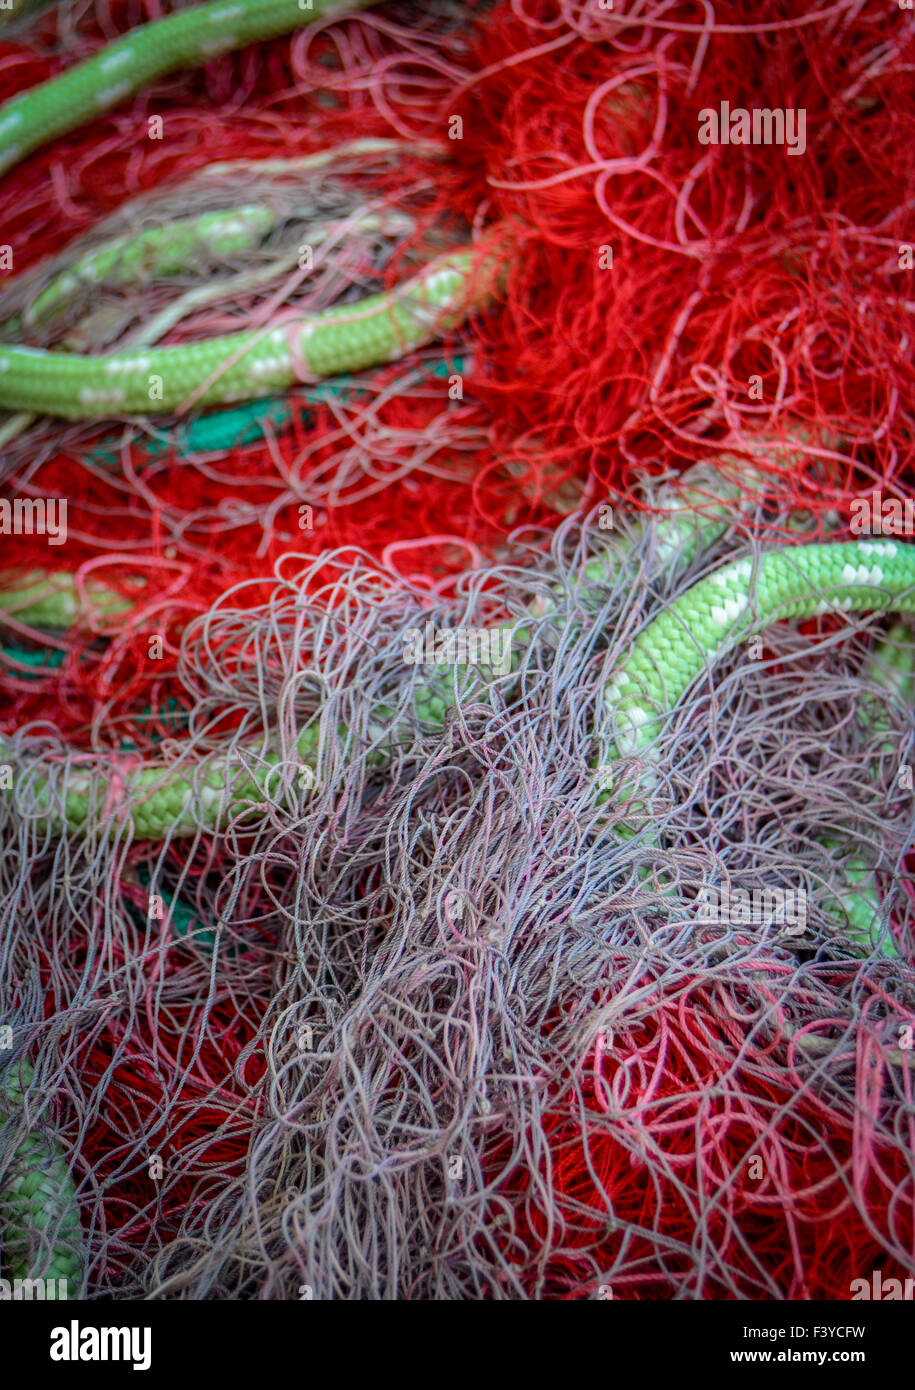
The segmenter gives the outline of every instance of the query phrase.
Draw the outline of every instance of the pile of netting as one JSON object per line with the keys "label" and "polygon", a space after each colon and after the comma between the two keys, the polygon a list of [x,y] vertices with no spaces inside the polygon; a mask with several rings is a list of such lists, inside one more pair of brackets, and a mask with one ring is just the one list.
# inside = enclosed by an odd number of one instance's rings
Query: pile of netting
{"label": "pile of netting", "polygon": [[[0,220],[12,257],[0,286],[0,340],[87,353],[191,340],[355,300],[398,282],[440,250],[512,229],[496,303],[465,326],[385,367],[227,410],[106,423],[0,416],[0,475],[7,496],[67,498],[68,538],[58,551],[41,535],[4,536],[4,571],[68,571],[84,600],[82,622],[54,630],[1,613],[2,731],[24,761],[106,768],[113,787],[134,757],[240,756],[252,735],[291,734],[321,710],[321,772],[222,833],[144,842],[103,803],[85,834],[48,832],[44,804],[0,799],[0,1024],[36,1071],[27,1112],[10,1106],[0,1172],[31,1132],[67,1156],[75,1185],[89,1293],[101,1296],[556,1298],[845,1298],[856,1275],[911,1271],[913,1260],[911,793],[897,783],[913,752],[906,710],[868,665],[886,619],[783,625],[724,661],[677,710],[660,737],[651,836],[620,837],[621,808],[594,795],[593,737],[602,686],[634,633],[693,579],[731,556],[845,530],[853,498],[911,487],[915,408],[911,337],[912,17],[853,0],[787,17],[783,5],[570,3],[413,5],[404,0],[268,42],[170,77],[2,174]],[[381,766],[370,717],[380,700],[407,697],[404,634],[429,622],[470,627],[524,613],[559,587],[560,615],[538,626],[518,678],[489,702],[457,699],[443,730],[418,724]],[[0,97],[31,86],[173,4],[73,0],[0,31]],[[678,475],[699,459],[732,490],[736,529],[698,559],[672,565],[663,520],[638,530],[627,512],[676,506]],[[807,891],[808,927],[799,940],[775,926],[696,926],[696,892],[724,878],[735,890],[788,880]],[[699,144],[699,113],[723,102],[806,111],[806,148]],[[872,861],[896,955],[854,948],[836,906],[847,863]],[[149,234],[193,211],[212,215],[217,232],[163,263]],[[586,577],[611,506],[614,532],[635,537],[609,584]],[[91,610],[94,582],[123,596],[124,611]],[[0,1270],[12,1216],[0,1177]]]}
{"label": "pile of netting", "polygon": [[[96,476],[102,460],[130,463],[145,475],[144,509],[207,516],[234,564],[241,560],[243,518],[215,517],[205,453],[219,446],[221,486],[276,521],[293,501],[332,505],[334,526],[373,531],[381,514],[395,530],[410,480],[419,529],[434,533],[447,500],[459,531],[492,544],[492,534],[617,492],[635,506],[634,467],[664,473],[730,448],[774,475],[797,502],[822,512],[863,488],[901,482],[912,460],[911,231],[913,105],[908,78],[915,42],[911,16],[853,0],[789,17],[774,3],[747,15],[739,4],[628,7],[625,14],[578,2],[467,6],[443,2],[431,8],[401,4],[356,15],[212,61],[204,70],[159,82],[122,110],[58,140],[3,176],[0,207],[16,274],[0,303],[0,315],[29,344],[97,351],[137,341],[177,342],[346,299],[401,278],[420,259],[499,224],[513,231],[498,311],[478,318],[466,334],[344,392],[334,407],[296,391],[267,423],[270,443],[241,446],[250,421],[227,419],[191,437],[136,424],[82,461],[87,431],[39,422],[6,442],[6,467],[15,484],[60,483],[55,454],[93,497],[96,522],[118,484]],[[149,15],[143,4],[66,4],[0,49],[2,94],[28,87],[60,68],[59,43],[71,62]],[[219,231],[164,276],[123,258],[61,291],[60,276],[104,240],[168,222],[187,208],[259,210],[246,235]],[[804,114],[804,144],[700,144],[701,116],[726,100],[730,110],[779,107]],[[335,514],[358,503],[358,522]],[[164,461],[180,459],[182,486]],[[389,511],[378,483],[393,486]]]}
{"label": "pile of netting", "polygon": [[[912,795],[897,788],[897,763],[912,756],[907,710],[865,666],[880,620],[773,627],[759,652],[745,643],[680,705],[657,747],[651,835],[621,836],[626,806],[600,802],[591,765],[601,690],[636,628],[699,575],[748,547],[732,533],[690,565],[677,567],[653,522],[602,585],[585,573],[606,534],[569,520],[551,540],[532,535],[506,565],[463,576],[451,601],[431,601],[370,561],[343,555],[314,566],[288,558],[267,602],[252,608],[233,592],[185,634],[180,672],[195,707],[188,754],[243,752],[258,731],[302,727],[319,712],[323,742],[317,777],[213,835],[137,844],[126,823],[100,809],[86,833],[49,839],[45,804],[2,814],[0,868],[8,966],[19,1000],[10,1021],[39,1060],[45,1123],[71,1154],[94,1291],[246,1297],[598,1297],[602,1285],[625,1297],[845,1297],[860,1270],[911,1266],[913,1195],[911,1068],[899,1038],[915,1017],[911,957],[915,882],[907,867]],[[519,673],[485,700],[458,698],[443,730],[415,720],[384,764],[366,712],[404,686],[404,640],[423,623],[482,626],[500,612],[518,618],[558,591],[556,614],[537,623]],[[875,843],[898,960],[855,950],[834,912],[840,867]],[[779,880],[803,883],[809,905],[802,938],[783,925],[697,925],[697,890],[724,877],[735,892]],[[880,708],[879,724],[858,717],[865,695]],[[213,732],[230,715],[238,733]]]}
{"label": "pile of netting", "polygon": [[[85,633],[51,656],[60,679],[22,683],[22,662],[8,666],[19,721],[55,703],[73,736],[110,718],[113,692],[127,720],[181,698],[173,679],[177,642],[166,619],[202,614],[229,583],[265,574],[287,549],[310,554],[352,544],[432,587],[463,567],[499,557],[505,534],[518,524],[547,522],[599,500],[642,506],[633,478],[676,476],[687,463],[750,460],[743,489],[773,478],[787,500],[829,520],[864,493],[904,494],[913,451],[907,208],[912,200],[911,22],[876,5],[843,4],[791,18],[773,4],[748,19],[737,6],[609,12],[589,5],[462,6],[376,9],[213,60],[199,73],[176,74],[8,171],[0,185],[0,219],[12,254],[0,299],[0,339],[80,352],[184,341],[350,301],[400,278],[434,252],[502,224],[516,237],[499,303],[465,330],[386,368],[229,410],[104,426],[13,416],[0,423],[2,475],[11,496],[68,499],[67,571],[116,584],[139,575],[160,603],[165,652],[152,666],[135,631],[118,627],[102,664]],[[154,13],[140,3],[72,3],[29,19],[0,48],[2,94],[26,89]],[[806,111],[804,156],[775,145],[701,146],[697,116],[726,93],[732,108],[782,100]],[[214,216],[213,234],[183,248],[180,265],[163,262],[141,239],[191,209]],[[45,567],[56,557],[43,536],[17,536],[15,565]],[[93,254],[126,245],[97,265]]]}

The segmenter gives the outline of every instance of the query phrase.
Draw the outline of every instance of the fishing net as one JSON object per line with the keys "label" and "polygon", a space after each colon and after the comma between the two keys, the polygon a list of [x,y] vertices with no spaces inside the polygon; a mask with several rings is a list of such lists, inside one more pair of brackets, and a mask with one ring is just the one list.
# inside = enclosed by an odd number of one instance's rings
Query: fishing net
{"label": "fishing net", "polygon": [[[903,1267],[911,1244],[912,1170],[903,1028],[912,1021],[911,979],[902,960],[856,957],[833,909],[842,863],[876,848],[893,934],[904,959],[911,953],[910,798],[895,785],[898,762],[911,754],[906,709],[861,670],[874,620],[771,629],[760,657],[737,652],[680,707],[661,738],[651,836],[620,837],[626,807],[598,805],[590,762],[600,689],[633,628],[702,571],[746,547],[733,535],[675,579],[659,568],[656,522],[599,590],[583,573],[603,533],[567,522],[550,541],[530,536],[510,565],[465,575],[449,604],[412,592],[366,557],[338,556],[336,579],[315,585],[332,560],[287,562],[268,602],[252,608],[231,594],[185,634],[180,673],[194,704],[189,750],[246,748],[255,732],[303,726],[319,710],[324,735],[316,782],[298,790],[294,775],[256,821],[237,819],[224,834],[149,846],[102,808],[88,834],[49,842],[41,817],[4,812],[2,874],[7,963],[21,986],[16,1025],[42,1057],[42,1094],[53,1095],[56,1132],[78,1159],[78,1186],[95,1290],[204,1297],[383,1297],[594,1296],[601,1283],[632,1297],[843,1297],[862,1260]],[[417,724],[382,769],[368,712],[395,686],[404,701],[404,634],[428,619],[470,625],[521,612],[560,585],[562,609],[534,635],[514,693],[457,705],[442,732]],[[723,875],[735,891],[785,879],[802,883],[810,903],[803,938],[775,926],[696,927],[696,892]],[[23,728],[17,739],[52,767],[65,751],[49,731]],[[863,731],[855,712],[864,690],[880,704],[881,733]]]}
{"label": "fishing net", "polygon": [[[36,1132],[71,1163],[91,1295],[202,1298],[845,1298],[856,1275],[913,1270],[912,895],[911,711],[873,667],[875,645],[909,645],[879,616],[780,625],[719,663],[667,720],[654,753],[650,832],[625,835],[626,807],[597,796],[592,762],[603,687],[642,624],[720,563],[794,541],[845,535],[853,499],[911,488],[913,385],[905,246],[912,189],[912,25],[858,0],[790,16],[776,3],[626,7],[536,3],[387,5],[177,73],[5,173],[0,220],[14,263],[0,287],[0,341],[85,352],[190,340],[346,303],[397,283],[440,250],[510,227],[497,302],[439,343],[373,371],[224,411],[92,423],[0,418],[0,472],[8,496],[67,498],[69,535],[58,555],[40,533],[7,540],[6,573],[68,571],[81,595],[81,620],[61,630],[2,615],[3,730],[17,762],[51,780],[0,804],[0,1021],[35,1068],[28,1108],[10,1108],[0,1167]],[[249,759],[255,739],[279,741],[278,794],[221,833],[143,842],[119,810],[118,790],[137,757]],[[403,716],[422,673],[403,666],[405,634],[426,625],[478,628],[505,618],[534,629],[519,672],[482,701],[459,688],[444,728]],[[0,41],[0,97],[29,87],[174,4],[78,3],[25,8]],[[697,143],[699,111],[775,104],[806,110],[806,150]],[[266,218],[195,242],[177,270],[122,254],[87,274],[99,251],[187,217],[253,209]],[[787,881],[806,894],[806,926],[697,923],[696,895],[710,883],[740,894]],[[708,499],[729,488],[732,527],[700,556],[672,551],[667,521],[700,462]],[[894,952],[860,949],[848,931],[849,863],[870,865]],[[93,766],[109,785],[85,834],[48,832],[48,800],[63,813],[67,774]],[[294,736],[315,718],[323,735],[317,777],[302,779]],[[607,507],[627,545],[599,584],[586,567],[603,550]],[[377,710],[398,710],[397,742],[381,761]],[[91,607],[97,582],[126,601],[117,613]],[[0,1229],[15,1220],[0,1178]],[[55,1223],[32,1250],[39,1267]]]}

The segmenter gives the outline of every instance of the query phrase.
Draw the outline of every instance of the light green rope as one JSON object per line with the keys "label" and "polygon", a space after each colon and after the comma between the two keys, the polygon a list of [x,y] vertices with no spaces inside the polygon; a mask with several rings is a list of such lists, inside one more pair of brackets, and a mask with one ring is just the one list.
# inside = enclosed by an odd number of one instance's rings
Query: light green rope
{"label": "light green rope", "polygon": [[[13,1297],[35,1297],[35,1291],[16,1290],[14,1281],[53,1281],[54,1288],[46,1286],[47,1298],[76,1296],[80,1293],[84,1274],[84,1257],[78,1207],[70,1166],[59,1145],[38,1126],[33,1126],[13,1151],[3,1182],[0,1229],[0,1268],[3,1278],[13,1284]],[[10,1141],[28,1104],[25,1093],[33,1081],[33,1069],[25,1059],[7,1065],[0,1077],[0,1162],[5,1161]]]}
{"label": "light green rope", "polygon": [[280,35],[323,18],[341,16],[365,7],[369,0],[280,0],[216,0],[138,27],[71,69],[17,96],[0,107],[0,174],[6,171],[35,149],[109,110],[146,85],[179,69],[197,66],[232,50]]}
{"label": "light green rope", "polygon": [[[0,345],[0,408],[88,421],[120,415],[170,413],[190,407],[238,402],[286,390],[298,383],[388,363],[455,329],[467,315],[486,306],[495,287],[494,267],[476,269],[470,248],[441,255],[395,290],[266,329],[231,334],[195,343],[87,356],[7,344]],[[283,33],[319,18],[346,14],[367,0],[309,0],[227,0],[202,6],[135,29],[92,58],[0,106],[0,173],[50,139],[109,109],[152,79],[249,43]],[[128,248],[124,244],[94,254],[51,287],[35,311],[40,316],[54,310],[87,275],[101,275],[121,265],[128,276],[145,256],[167,269],[181,262],[200,238],[227,233],[226,213],[146,233]],[[233,237],[250,240],[261,228],[247,219],[229,229]]]}
{"label": "light green rope", "polygon": [[866,540],[787,547],[761,556],[757,566],[751,559],[736,560],[700,582],[670,604],[636,639],[628,659],[619,669],[605,695],[605,707],[614,731],[614,745],[620,754],[634,753],[655,741],[664,717],[670,713],[700,674],[727,652],[774,621],[790,618],[799,620],[830,612],[871,611],[915,612],[915,548],[890,541]]}
{"label": "light green rope", "polygon": [[265,206],[246,205],[234,209],[210,212],[196,217],[175,219],[167,224],[149,228],[137,234],[125,234],[78,258],[69,268],[58,275],[31,302],[22,315],[25,327],[45,326],[67,310],[77,295],[104,282],[117,286],[133,287],[155,276],[174,276],[185,270],[200,253],[217,249],[225,257],[245,251],[258,244],[274,227],[277,215]]}
{"label": "light green rope", "polygon": [[[787,618],[799,620],[831,612],[870,611],[915,612],[915,547],[877,540],[789,547],[761,556],[757,566],[749,559],[734,561],[682,594],[636,638],[629,656],[611,679],[603,699],[607,719],[606,760],[598,773],[604,799],[617,781],[617,760],[628,755],[645,755],[659,735],[665,721],[698,677],[729,651],[775,621]],[[843,924],[853,940],[870,951],[877,943],[885,955],[897,955],[889,934],[883,929],[872,867],[857,858],[843,866],[848,888],[831,903],[832,915]],[[632,835],[640,823],[652,823],[650,794],[654,779],[649,755],[639,774],[643,799],[637,782],[617,787],[618,799],[631,803],[624,832]],[[901,683],[912,663],[911,634],[904,632],[909,646],[894,661]],[[865,718],[875,718],[872,708],[865,706]],[[878,664],[882,647],[873,657]]]}
{"label": "light green rope", "polygon": [[[654,742],[667,718],[700,675],[737,644],[783,618],[801,619],[831,612],[872,611],[915,612],[915,548],[890,541],[864,541],[783,547],[758,558],[733,561],[687,590],[639,633],[625,662],[617,669],[604,695],[606,727],[596,731],[609,754],[602,771],[611,773],[618,759],[645,749]],[[55,831],[80,832],[92,826],[94,814],[106,802],[131,823],[136,839],[192,835],[199,829],[218,830],[229,813],[252,810],[275,792],[279,753],[244,748],[229,759],[216,757],[180,773],[167,763],[140,763],[125,771],[113,804],[111,787],[102,788],[95,773],[70,769],[67,779],[63,820],[49,814],[48,822]],[[414,711],[420,718],[439,725],[447,717],[453,686],[430,675],[414,694]],[[296,750],[301,763],[315,770],[319,751],[319,732],[314,725],[300,734]],[[46,776],[27,774],[32,806],[50,806],[50,787]],[[516,624],[514,660],[527,633]],[[12,749],[0,739],[0,760],[12,759]],[[389,711],[379,708],[372,720],[382,721]],[[227,785],[232,791],[231,807],[224,806]],[[593,565],[589,577],[599,577]]]}
{"label": "light green rope", "polygon": [[[898,956],[890,934],[883,930],[879,891],[875,882],[873,868],[860,857],[842,859],[842,870],[846,883],[841,898],[835,898],[830,905],[834,918],[844,923],[848,935],[867,950],[879,938],[884,955]],[[915,646],[911,629],[904,623],[895,623],[883,640],[876,643],[864,670],[864,676],[887,689],[908,707],[912,707],[915,690]],[[864,695],[858,706],[858,717],[864,727],[874,732],[884,732],[888,727],[883,709],[870,695]],[[842,847],[828,838],[822,843],[842,854]],[[883,744],[885,752],[893,752],[891,743]]]}
{"label": "light green rope", "polygon": [[0,346],[0,407],[81,419],[100,419],[116,414],[173,413],[191,402],[202,405],[236,402],[287,389],[302,381],[357,371],[394,360],[452,330],[471,310],[488,302],[493,276],[472,274],[473,253],[459,250],[441,255],[395,290],[272,328],[244,331],[190,344],[89,357],[6,345]]}
{"label": "light green rope", "polygon": [[80,588],[72,575],[64,571],[48,572],[41,570],[6,573],[4,577],[4,587],[0,594],[0,613],[5,613],[30,626],[65,630],[90,616],[94,619],[112,618],[130,611],[134,604],[102,582],[90,579]]}

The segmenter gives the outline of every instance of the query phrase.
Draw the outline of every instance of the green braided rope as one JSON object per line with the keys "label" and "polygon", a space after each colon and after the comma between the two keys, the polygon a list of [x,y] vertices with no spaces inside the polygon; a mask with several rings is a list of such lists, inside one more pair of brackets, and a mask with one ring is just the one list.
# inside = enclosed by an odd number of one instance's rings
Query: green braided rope
{"label": "green braided rope", "polygon": [[[195,343],[90,356],[0,344],[0,408],[90,421],[125,414],[173,413],[192,403],[205,406],[237,402],[285,390],[302,381],[364,370],[396,359],[446,333],[489,302],[494,286],[493,273],[471,274],[474,257],[466,247],[440,256],[392,291],[263,330],[244,331]],[[139,27],[83,63],[0,106],[0,173],[49,139],[114,106],[150,80],[246,44],[289,31],[316,18],[348,13],[368,0],[309,0],[307,7],[296,0],[221,0]],[[255,209],[257,216],[227,224],[225,213],[145,233],[133,243],[104,248],[81,261],[69,276],[53,283],[32,312],[41,316],[56,309],[82,280],[114,271],[129,276],[146,257],[166,269],[180,263],[199,240],[228,232],[243,242],[261,233],[267,212]]]}
{"label": "green braided rope", "polygon": [[[751,559],[735,560],[691,587],[646,626],[608,685],[603,699],[608,728],[597,731],[610,739],[610,769],[618,758],[648,747],[658,735],[664,721],[700,675],[737,644],[782,618],[800,619],[831,611],[915,611],[915,548],[890,541],[865,541],[785,547],[761,556],[756,566]],[[280,756],[270,750],[259,754],[245,748],[229,759],[216,758],[182,772],[165,763],[140,764],[125,770],[115,800],[119,813],[130,820],[136,838],[158,838],[218,829],[225,815],[220,810],[226,786],[231,787],[233,809],[254,809],[268,797]],[[63,824],[54,820],[54,829],[80,832],[88,827],[113,788],[102,789],[90,771],[69,770]],[[414,707],[421,718],[442,724],[449,708],[453,685],[431,675],[415,694]],[[296,748],[302,764],[316,768],[319,734],[313,726],[300,735]],[[29,778],[34,806],[50,804],[48,779],[37,774]],[[0,758],[11,756],[11,749],[0,741]],[[516,642],[526,639],[523,629],[513,629]]]}
{"label": "green braided rope", "polygon": [[605,708],[614,728],[614,742],[618,755],[635,752],[654,741],[665,715],[671,712],[700,674],[731,648],[781,618],[803,619],[830,612],[869,611],[915,612],[915,548],[890,541],[867,541],[790,546],[761,556],[757,567],[750,558],[733,562],[692,587],[655,618],[636,640],[628,658],[616,673],[605,694]]}
{"label": "green braided rope", "polygon": [[0,613],[7,613],[18,621],[31,626],[65,630],[74,625],[86,613],[80,601],[83,595],[96,619],[112,618],[130,611],[133,604],[103,582],[87,579],[81,593],[73,575],[64,571],[47,572],[38,569],[6,575],[5,588],[0,592]]}
{"label": "green braided rope", "polygon": [[[728,651],[780,618],[802,619],[830,612],[872,611],[915,612],[915,548],[884,540],[789,547],[760,557],[758,567],[750,560],[734,561],[687,591],[638,636],[627,659],[609,682],[604,698],[609,734],[608,763],[599,771],[603,788],[612,782],[615,759],[647,750],[659,734],[664,721],[698,677]],[[844,866],[849,889],[833,902],[834,914],[845,926],[853,940],[869,949],[878,941],[884,955],[898,954],[882,926],[872,868],[857,859]],[[634,817],[651,816],[648,803],[634,800],[638,787],[630,784],[619,793],[625,799],[633,798]],[[894,660],[901,681],[911,658],[908,653]],[[652,776],[650,764],[641,772],[644,787],[650,791]]]}
{"label": "green braided rope", "polygon": [[[844,927],[850,938],[868,950],[879,937],[883,953],[889,956],[899,956],[889,932],[881,932],[880,895],[875,881],[873,868],[859,857],[844,860],[842,868],[847,885],[841,896],[832,902],[833,914]],[[864,671],[865,677],[883,686],[908,706],[912,705],[915,692],[915,646],[909,625],[896,622],[884,639],[876,643]],[[866,694],[858,706],[858,718],[866,728],[878,732],[886,730],[887,723],[882,706]],[[826,839],[822,842],[829,848],[840,849],[836,842]],[[892,744],[886,743],[883,749],[892,753]]]}
{"label": "green braided rope", "polygon": [[[273,432],[278,434],[293,423],[293,411],[287,400],[262,398],[244,405],[228,407],[190,418],[175,429],[135,441],[135,460],[139,462],[163,456],[172,450],[179,455],[224,451],[259,441]],[[343,374],[330,381],[321,382],[303,392],[303,400],[315,406],[345,393],[349,399],[365,395],[364,389],[353,385],[348,374]],[[451,361],[419,364],[418,369],[435,378],[447,378],[451,373],[464,374],[466,360],[457,354]],[[96,447],[88,455],[89,460],[104,466],[116,467],[120,459],[120,440],[113,439]]]}
{"label": "green braided rope", "polygon": [[394,360],[452,330],[469,313],[489,301],[492,275],[472,276],[473,253],[459,250],[441,255],[393,291],[369,296],[357,304],[334,307],[278,327],[243,331],[190,344],[89,357],[7,345],[0,346],[0,407],[78,419],[100,419],[116,414],[174,413],[192,399],[200,405],[223,404],[288,389],[302,380],[358,371]]}
{"label": "green braided rope", "polygon": [[309,0],[307,5],[296,0],[217,0],[138,27],[71,69],[8,101],[0,109],[0,173],[5,172],[38,147],[109,110],[150,82],[183,68],[197,66],[223,53],[280,35],[321,18],[344,15],[365,6],[369,0]]}
{"label": "green braided rope", "polygon": [[[63,1288],[58,1283],[56,1291],[64,1296],[80,1294],[84,1271],[84,1253],[75,1188],[68,1161],[57,1142],[36,1127],[15,1147],[2,1192],[4,1222],[0,1231],[0,1267],[6,1281],[31,1280],[65,1281]],[[3,1132],[15,1125],[25,1102],[24,1092],[34,1079],[31,1065],[23,1060],[7,1067],[0,1081],[0,1157],[4,1154]],[[45,1251],[39,1253],[35,1248],[48,1231]]]}
{"label": "green braided rope", "polygon": [[105,282],[117,286],[130,287],[153,276],[172,276],[183,272],[199,253],[216,249],[224,256],[236,254],[257,245],[275,227],[276,215],[267,207],[250,205],[188,218],[178,218],[165,225],[150,228],[137,234],[125,234],[78,258],[69,268],[53,278],[22,313],[23,323],[30,328],[50,323],[68,308],[79,293]]}

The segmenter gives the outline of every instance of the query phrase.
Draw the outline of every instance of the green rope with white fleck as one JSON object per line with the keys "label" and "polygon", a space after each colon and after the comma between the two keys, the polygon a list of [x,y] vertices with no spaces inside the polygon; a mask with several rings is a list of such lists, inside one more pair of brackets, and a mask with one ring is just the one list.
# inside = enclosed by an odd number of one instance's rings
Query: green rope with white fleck
{"label": "green rope with white fleck", "polygon": [[0,345],[0,407],[78,419],[177,412],[192,403],[204,406],[238,402],[288,389],[297,384],[391,362],[453,330],[468,312],[487,303],[492,287],[492,273],[475,274],[473,252],[461,249],[441,255],[396,289],[273,327],[244,331],[188,344],[93,356]]}
{"label": "green rope with white fleck", "polygon": [[747,558],[732,562],[688,590],[656,617],[636,640],[627,661],[618,670],[605,695],[605,708],[614,730],[613,743],[618,756],[636,752],[654,742],[663,721],[704,670],[708,670],[722,655],[775,621],[789,618],[799,620],[832,612],[871,611],[915,612],[915,548],[890,541],[867,540],[787,547],[762,555],[757,563]]}
{"label": "green rope with white fleck", "polygon": [[[311,381],[389,363],[454,330],[466,316],[487,306],[495,288],[494,266],[479,266],[469,247],[440,255],[395,289],[284,323],[187,344],[87,356],[10,344],[0,344],[0,408],[89,421],[125,415],[169,414],[190,408],[246,401]],[[238,47],[359,8],[367,0],[308,0],[234,0],[206,5],[136,28],[90,59],[0,106],[0,173],[50,139],[107,110],[155,78]],[[226,234],[244,246],[265,230],[266,210],[245,208],[148,231],[135,240],[95,252],[50,286],[31,311],[40,320],[57,310],[80,283],[110,271],[129,277],[145,257],[168,274],[202,241]]]}
{"label": "green rope with white fleck", "polygon": [[[778,620],[807,618],[828,612],[915,612],[915,548],[888,540],[786,546],[758,557],[731,562],[687,590],[648,623],[608,685],[604,697],[605,727],[594,731],[606,751],[600,772],[611,775],[618,760],[649,748],[688,689],[725,653]],[[48,806],[47,824],[57,831],[81,832],[92,826],[94,814],[102,804],[139,839],[184,836],[220,828],[230,816],[253,811],[275,792],[280,754],[269,747],[238,749],[232,757],[212,758],[181,772],[168,763],[140,762],[122,772],[118,789],[102,788],[94,771],[69,770],[62,817],[51,811],[51,790],[46,776],[27,772],[32,810]],[[425,722],[443,725],[451,706],[453,685],[431,675],[414,693],[414,714]],[[299,735],[295,749],[300,763],[314,770],[319,756],[319,731],[313,724]],[[512,627],[515,665],[528,632],[521,625]],[[486,692],[477,671],[469,671],[468,690],[477,698]],[[599,565],[613,566],[612,550],[606,561],[593,563],[588,576],[597,581]],[[390,711],[385,706],[373,712],[373,722],[383,722]],[[0,740],[0,757],[10,760],[13,751]],[[61,603],[72,605],[73,595],[64,590]]]}
{"label": "green rope with white fleck", "polygon": [[[0,1076],[0,1167],[5,1169],[0,1200],[0,1274],[13,1286],[12,1297],[34,1297],[34,1288],[27,1292],[15,1287],[17,1281],[45,1281],[46,1298],[77,1296],[81,1292],[85,1261],[76,1192],[69,1164],[57,1143],[40,1126],[31,1125],[24,1139],[18,1139],[23,1112],[28,1113],[28,1090],[34,1080],[33,1068],[24,1058],[8,1064]],[[7,1154],[10,1143],[16,1144],[7,1164]]]}
{"label": "green rope with white fleck", "polygon": [[103,283],[130,288],[153,276],[173,276],[179,274],[203,252],[218,248],[220,255],[227,257],[255,247],[275,226],[276,216],[272,209],[262,206],[244,205],[234,209],[209,212],[193,218],[180,218],[135,234],[125,234],[81,256],[67,269],[56,276],[29,304],[21,316],[27,328],[45,327],[65,312],[76,295]]}
{"label": "green rope with white fleck", "polygon": [[137,27],[60,75],[12,98],[0,108],[0,173],[6,172],[36,148],[108,111],[149,83],[180,69],[196,66],[235,49],[281,35],[320,19],[348,14],[365,6],[369,0],[279,0],[216,0]]}

